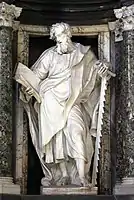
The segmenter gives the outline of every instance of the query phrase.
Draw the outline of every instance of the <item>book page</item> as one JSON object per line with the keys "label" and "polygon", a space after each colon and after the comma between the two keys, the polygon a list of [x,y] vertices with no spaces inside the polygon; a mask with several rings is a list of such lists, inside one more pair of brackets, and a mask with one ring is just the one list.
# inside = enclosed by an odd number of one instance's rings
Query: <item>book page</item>
{"label": "book page", "polygon": [[18,63],[18,64],[14,78],[15,80],[26,88],[30,88],[33,89],[34,93],[33,91],[33,95],[39,103],[41,103],[41,99],[39,93],[38,94],[39,88],[39,86],[40,80],[33,71],[31,71],[28,67],[21,63]]}

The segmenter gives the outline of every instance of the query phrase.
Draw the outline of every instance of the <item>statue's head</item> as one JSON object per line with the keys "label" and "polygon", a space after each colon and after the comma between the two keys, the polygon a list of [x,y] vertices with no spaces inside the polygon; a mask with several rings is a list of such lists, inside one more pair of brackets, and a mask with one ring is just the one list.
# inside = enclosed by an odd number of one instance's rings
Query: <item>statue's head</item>
{"label": "statue's head", "polygon": [[52,39],[56,41],[57,45],[57,51],[62,54],[62,53],[66,53],[67,52],[69,47],[71,43],[71,36],[72,38],[71,30],[70,26],[67,24],[62,22],[60,23],[53,24],[50,30],[50,39]]}
{"label": "statue's head", "polygon": [[72,37],[71,32],[71,27],[66,23],[60,22],[62,23],[59,23],[53,24],[50,30],[50,39],[52,39],[58,42],[59,41],[61,41],[61,37],[64,37],[62,36],[70,38]]}

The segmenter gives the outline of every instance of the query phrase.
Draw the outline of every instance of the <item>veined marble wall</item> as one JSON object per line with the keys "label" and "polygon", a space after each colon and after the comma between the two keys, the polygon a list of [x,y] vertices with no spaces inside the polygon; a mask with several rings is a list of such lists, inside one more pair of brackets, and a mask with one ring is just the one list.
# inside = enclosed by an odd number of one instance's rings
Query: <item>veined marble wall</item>
{"label": "veined marble wall", "polygon": [[11,51],[11,44],[12,46],[11,39],[12,35],[11,31],[11,27],[0,27],[0,64],[1,62],[0,71],[0,86],[1,90],[0,99],[1,104],[0,107],[0,117],[0,149],[1,147],[0,154],[0,158],[1,156],[0,163],[0,175],[5,176],[11,176],[11,166],[12,156],[11,158],[12,150],[12,75],[11,77],[12,71],[11,67],[12,65],[12,60],[8,58],[12,58]]}
{"label": "veined marble wall", "polygon": [[0,192],[1,194],[6,193],[16,193],[16,194],[20,193],[20,189],[18,185],[13,184],[12,169],[12,159],[13,155],[12,146],[12,137],[14,137],[14,134],[12,126],[13,112],[12,105],[13,101],[12,88],[12,33],[13,29],[14,19],[19,17],[22,9],[13,5],[9,5],[4,2],[1,2],[0,5]]}
{"label": "veined marble wall", "polygon": [[116,80],[115,78],[116,83],[115,90],[116,105],[115,129],[116,129],[115,133],[116,141],[116,180],[115,191],[114,189],[115,194],[134,194],[134,4],[128,7],[126,6],[114,10],[115,15],[117,19],[115,22],[110,23],[110,28],[113,32],[115,36],[115,60]]}

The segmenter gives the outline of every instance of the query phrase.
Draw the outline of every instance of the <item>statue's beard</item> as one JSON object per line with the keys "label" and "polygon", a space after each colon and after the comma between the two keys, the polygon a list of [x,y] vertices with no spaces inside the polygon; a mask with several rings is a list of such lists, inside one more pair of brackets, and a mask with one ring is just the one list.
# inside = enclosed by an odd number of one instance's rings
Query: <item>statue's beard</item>
{"label": "statue's beard", "polygon": [[72,44],[71,44],[68,42],[64,43],[66,42],[62,43],[57,43],[57,51],[59,54],[63,54],[72,52],[73,48]]}

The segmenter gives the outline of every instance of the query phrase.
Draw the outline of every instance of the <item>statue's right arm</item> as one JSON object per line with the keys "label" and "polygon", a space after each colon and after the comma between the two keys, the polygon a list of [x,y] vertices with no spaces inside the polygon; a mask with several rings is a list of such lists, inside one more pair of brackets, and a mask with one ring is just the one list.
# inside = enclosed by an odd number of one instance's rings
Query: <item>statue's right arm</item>
{"label": "statue's right arm", "polygon": [[[40,82],[46,78],[48,74],[50,62],[50,58],[51,54],[49,51],[45,51],[38,59],[31,68],[30,68],[32,72],[36,75],[35,79],[33,75],[33,79],[35,80],[33,80],[35,84],[38,84],[36,85],[40,84]],[[31,87],[27,87],[26,89],[25,87],[25,93],[31,96],[32,96],[34,91],[33,90]]]}
{"label": "statue's right arm", "polygon": [[41,81],[45,79],[46,78],[48,73],[46,69],[44,67],[43,62],[42,64],[41,62],[39,67],[32,70]]}
{"label": "statue's right arm", "polygon": [[47,76],[48,74],[49,68],[51,61],[50,62],[51,58],[51,53],[49,51],[49,50],[47,51],[40,56],[39,58],[31,68],[31,69],[36,75],[40,80],[44,80]]}
{"label": "statue's right arm", "polygon": [[[43,81],[41,80],[43,80],[47,77],[48,73],[48,68],[47,64],[46,59],[44,61],[44,59],[40,61],[39,60],[36,64],[35,62],[34,68],[31,69],[35,74],[39,80],[38,84],[39,83]],[[27,87],[29,88],[26,88],[25,92],[29,95],[32,96],[34,92],[34,91],[31,87]]]}

